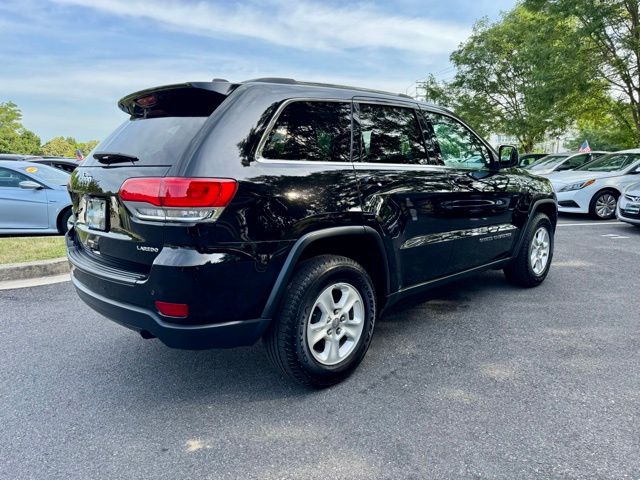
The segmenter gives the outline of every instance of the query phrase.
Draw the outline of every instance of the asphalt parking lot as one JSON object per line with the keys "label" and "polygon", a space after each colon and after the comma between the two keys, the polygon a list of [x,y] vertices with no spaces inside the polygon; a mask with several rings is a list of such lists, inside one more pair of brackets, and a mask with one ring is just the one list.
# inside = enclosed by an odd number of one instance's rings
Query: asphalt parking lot
{"label": "asphalt parking lot", "polygon": [[270,367],[261,345],[243,349],[193,352],[167,349],[156,340],[147,340],[100,317],[80,302],[69,283],[0,292],[0,479],[185,479],[482,478],[523,479],[527,478],[606,479],[640,478],[640,312],[637,290],[640,284],[640,228],[614,222],[598,223],[579,217],[561,217],[557,234],[555,257],[547,282],[532,291],[509,286],[499,271],[490,271],[412,300],[387,313],[378,324],[371,348],[359,370],[344,383],[323,391],[307,391],[287,381]]}

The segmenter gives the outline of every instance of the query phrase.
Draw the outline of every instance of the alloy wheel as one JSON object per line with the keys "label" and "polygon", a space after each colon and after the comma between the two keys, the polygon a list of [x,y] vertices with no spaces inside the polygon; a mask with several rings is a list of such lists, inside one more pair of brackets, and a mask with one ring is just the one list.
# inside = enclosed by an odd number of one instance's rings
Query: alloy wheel
{"label": "alloy wheel", "polygon": [[597,216],[601,218],[608,218],[612,216],[616,209],[617,201],[613,195],[609,193],[604,193],[597,198],[595,205],[595,211]]}
{"label": "alloy wheel", "polygon": [[309,349],[315,360],[324,365],[334,365],[343,361],[355,350],[363,331],[365,315],[365,310],[361,295],[356,288],[347,283],[341,282],[331,285],[322,291],[313,305],[306,327],[306,336]]}
{"label": "alloy wheel", "polygon": [[545,271],[549,260],[550,248],[550,237],[547,228],[543,226],[537,229],[532,239],[530,249],[530,261],[531,267],[534,273],[539,276]]}

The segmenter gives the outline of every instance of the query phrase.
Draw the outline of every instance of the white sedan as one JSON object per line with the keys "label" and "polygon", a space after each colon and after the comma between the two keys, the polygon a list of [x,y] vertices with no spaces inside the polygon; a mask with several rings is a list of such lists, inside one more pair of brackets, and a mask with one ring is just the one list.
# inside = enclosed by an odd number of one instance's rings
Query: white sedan
{"label": "white sedan", "polygon": [[640,149],[634,149],[609,154],[599,158],[575,170],[553,173],[547,176],[552,183],[557,196],[559,212],[591,214],[594,218],[603,220],[615,218],[616,212],[616,207],[618,199],[627,186],[640,180]]}
{"label": "white sedan", "polygon": [[616,214],[618,219],[636,226],[640,227],[640,182],[631,185],[626,188],[619,200]]}

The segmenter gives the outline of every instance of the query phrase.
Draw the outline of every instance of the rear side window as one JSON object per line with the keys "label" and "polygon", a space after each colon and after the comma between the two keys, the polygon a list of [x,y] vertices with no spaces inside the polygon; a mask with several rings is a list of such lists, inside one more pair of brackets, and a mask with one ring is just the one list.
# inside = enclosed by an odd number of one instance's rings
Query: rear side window
{"label": "rear side window", "polygon": [[136,166],[161,165],[174,165],[185,152],[189,144],[207,120],[207,116],[197,117],[168,117],[127,120],[95,148],[87,157],[83,166],[103,165],[93,158],[93,153],[117,153],[137,157]]}
{"label": "rear side window", "polygon": [[359,108],[360,134],[359,144],[360,152],[360,161],[370,163],[413,164],[429,164],[428,159],[422,135],[422,131],[414,109],[402,107],[360,103]]}
{"label": "rear side window", "polygon": [[350,162],[351,122],[351,103],[341,102],[311,101],[296,101],[287,105],[281,112],[269,134],[262,150],[262,157],[266,159],[346,162]]}

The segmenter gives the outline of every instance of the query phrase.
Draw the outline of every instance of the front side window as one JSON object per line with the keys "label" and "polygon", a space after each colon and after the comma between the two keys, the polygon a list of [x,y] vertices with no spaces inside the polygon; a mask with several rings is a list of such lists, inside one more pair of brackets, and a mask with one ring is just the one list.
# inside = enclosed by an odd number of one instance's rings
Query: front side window
{"label": "front side window", "polygon": [[490,166],[492,156],[488,148],[471,131],[458,121],[448,116],[430,112],[428,115],[432,122],[434,131],[439,147],[439,154],[438,163],[450,167],[477,170]]}
{"label": "front side window", "polygon": [[262,157],[266,159],[346,162],[350,162],[351,126],[351,103],[343,102],[309,101],[295,101],[286,106],[278,118],[268,136],[262,151]]}
{"label": "front side window", "polygon": [[361,162],[374,163],[409,164],[425,164],[429,163],[422,134],[422,130],[417,118],[415,110],[411,108],[383,105],[361,103],[359,107],[360,133],[359,145]]}
{"label": "front side window", "polygon": [[529,166],[529,170],[534,171],[542,171],[553,168],[565,161],[568,157],[568,155],[549,155],[544,157],[537,162]]}
{"label": "front side window", "polygon": [[592,158],[591,154],[583,154],[581,155],[575,155],[570,158],[563,164],[557,170],[571,170],[580,167],[590,161]]}

